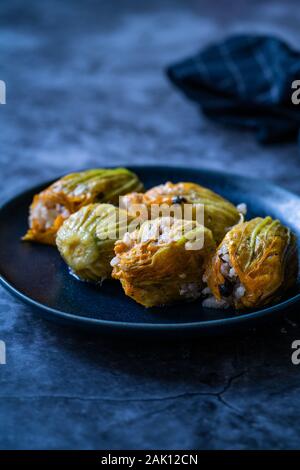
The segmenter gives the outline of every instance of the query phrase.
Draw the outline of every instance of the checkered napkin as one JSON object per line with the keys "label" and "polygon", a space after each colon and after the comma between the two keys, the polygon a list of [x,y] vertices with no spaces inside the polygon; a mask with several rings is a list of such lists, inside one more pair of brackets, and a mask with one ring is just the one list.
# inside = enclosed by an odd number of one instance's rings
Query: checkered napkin
{"label": "checkered napkin", "polygon": [[292,82],[300,79],[300,53],[293,50],[284,42],[276,37],[252,35],[236,35],[230,37],[222,42],[209,46],[194,56],[172,65],[167,68],[167,74],[171,81],[190,99],[198,103],[206,116],[224,124],[247,128],[255,131],[259,142],[272,143],[298,139],[300,124],[300,105],[292,104]]}

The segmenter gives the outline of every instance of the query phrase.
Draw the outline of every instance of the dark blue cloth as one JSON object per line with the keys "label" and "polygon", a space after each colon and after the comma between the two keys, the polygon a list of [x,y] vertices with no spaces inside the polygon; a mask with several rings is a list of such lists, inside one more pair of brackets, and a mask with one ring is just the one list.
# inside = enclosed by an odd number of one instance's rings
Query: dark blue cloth
{"label": "dark blue cloth", "polygon": [[300,107],[292,103],[291,98],[293,91],[291,87],[293,81],[300,78],[300,53],[291,49],[285,42],[275,37],[252,35],[234,35],[219,43],[210,46],[201,51],[197,55],[172,65],[166,70],[171,81],[190,99],[197,102],[206,116],[222,123],[256,130],[258,140],[265,143],[278,142],[297,139],[300,126]]}

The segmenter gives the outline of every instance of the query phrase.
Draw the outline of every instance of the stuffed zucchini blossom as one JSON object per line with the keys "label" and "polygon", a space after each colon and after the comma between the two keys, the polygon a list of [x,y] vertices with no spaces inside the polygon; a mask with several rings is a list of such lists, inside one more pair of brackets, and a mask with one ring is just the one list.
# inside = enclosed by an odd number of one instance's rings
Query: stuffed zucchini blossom
{"label": "stuffed zucchini blossom", "polygon": [[37,242],[54,245],[57,231],[62,224],[70,215],[86,205],[92,203],[102,203],[107,202],[118,205],[119,200],[119,196],[127,193],[130,191],[143,191],[143,185],[134,173],[124,168],[119,168],[115,169],[93,169],[77,173],[68,174],[55,182],[47,188],[35,196],[30,207],[29,224],[29,228],[23,240],[35,241]]}
{"label": "stuffed zucchini blossom", "polygon": [[56,244],[61,255],[68,265],[72,273],[82,280],[95,281],[102,281],[103,279],[111,277],[112,268],[110,262],[114,255],[114,243],[127,232],[128,226],[127,212],[109,204],[89,204],[70,216],[63,224],[58,231],[56,239]]}
{"label": "stuffed zucchini blossom", "polygon": [[203,288],[202,277],[206,260],[214,253],[215,245],[211,231],[192,220],[188,221],[167,217],[163,217],[150,221],[145,221],[140,228],[131,233],[126,233],[122,239],[115,243],[115,256],[111,262],[113,268],[112,277],[121,281],[125,294],[146,307],[160,306],[183,300],[192,300],[199,297]]}
{"label": "stuffed zucchini blossom", "polygon": [[228,232],[218,248],[207,268],[204,278],[208,285],[204,293],[214,295],[204,300],[203,305],[209,307],[223,307],[232,306],[238,309],[260,307],[278,301],[285,292],[295,284],[298,272],[298,265],[296,237],[289,229],[281,224],[278,220],[274,220],[270,217],[263,218],[259,217],[237,225]]}

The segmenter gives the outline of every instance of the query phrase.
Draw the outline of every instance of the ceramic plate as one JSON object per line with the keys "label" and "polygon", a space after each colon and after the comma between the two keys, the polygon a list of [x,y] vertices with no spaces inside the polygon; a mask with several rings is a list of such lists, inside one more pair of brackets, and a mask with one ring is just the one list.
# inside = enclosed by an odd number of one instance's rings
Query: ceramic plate
{"label": "ceramic plate", "polygon": [[[203,309],[200,301],[168,307],[146,309],[125,296],[119,283],[115,281],[105,281],[101,288],[91,284],[78,281],[68,273],[67,267],[54,247],[21,242],[20,238],[26,231],[29,206],[33,196],[52,182],[46,182],[39,186],[31,188],[5,203],[0,210],[0,282],[12,293],[38,310],[41,315],[53,320],[107,332],[176,335],[186,333],[216,333],[233,330],[237,327],[254,325],[260,320],[272,319],[280,313],[284,313],[288,307],[300,299],[300,290],[299,286],[281,302],[264,309],[238,314],[233,310]],[[296,233],[300,240],[300,198],[296,195],[264,181],[220,172],[181,167],[137,166],[129,168],[137,173],[147,188],[168,181],[192,181],[208,187],[235,203],[245,202],[248,207],[247,218],[270,215],[279,219]]]}

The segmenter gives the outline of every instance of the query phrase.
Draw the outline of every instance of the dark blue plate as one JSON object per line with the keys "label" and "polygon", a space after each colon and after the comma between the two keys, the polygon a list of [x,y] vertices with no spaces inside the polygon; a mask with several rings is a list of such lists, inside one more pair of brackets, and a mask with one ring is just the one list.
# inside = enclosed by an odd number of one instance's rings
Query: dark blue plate
{"label": "dark blue plate", "polygon": [[[88,283],[83,283],[70,276],[66,266],[55,248],[31,243],[24,243],[19,240],[26,231],[27,226],[28,208],[33,196],[51,182],[47,182],[42,185],[30,189],[4,204],[0,210],[0,281],[7,289],[24,301],[37,308],[42,315],[50,319],[93,329],[100,329],[113,332],[167,334],[196,333],[215,333],[232,330],[238,326],[256,324],[258,320],[273,319],[276,314],[284,312],[292,304],[300,300],[300,285],[281,302],[263,309],[240,314],[232,310],[202,309],[200,301],[168,307],[146,309],[125,296],[119,283],[115,281],[105,281],[101,288]],[[130,168],[136,172],[148,188],[166,181],[192,181],[208,187],[235,203],[245,202],[248,206],[248,217],[270,215],[279,219],[296,233],[300,240],[300,200],[298,196],[264,181],[219,172],[188,168],[151,166],[138,166]]]}

